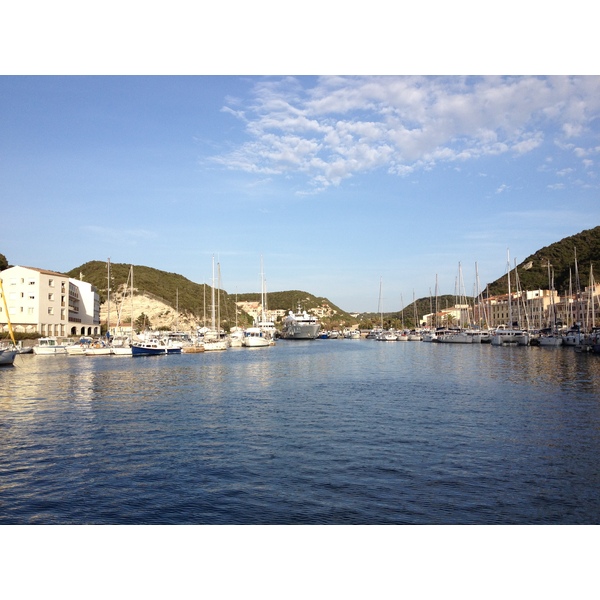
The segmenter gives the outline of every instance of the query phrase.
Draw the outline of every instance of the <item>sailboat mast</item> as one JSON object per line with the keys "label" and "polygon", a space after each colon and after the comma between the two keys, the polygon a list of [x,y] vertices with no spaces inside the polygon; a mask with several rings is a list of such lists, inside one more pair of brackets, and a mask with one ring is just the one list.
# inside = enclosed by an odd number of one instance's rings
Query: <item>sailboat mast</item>
{"label": "sailboat mast", "polygon": [[418,329],[418,315],[417,311],[415,294],[415,290],[413,288],[413,311],[414,329]]}
{"label": "sailboat mast", "polygon": [[217,263],[218,275],[218,290],[217,299],[218,317],[217,330],[219,338],[220,339],[221,322],[220,309],[220,300],[221,284],[221,280],[220,263]]}
{"label": "sailboat mast", "polygon": [[130,265],[131,292],[130,295],[131,317],[131,335],[133,339],[134,326],[134,322],[133,317],[134,313],[133,308],[133,265]]}
{"label": "sailboat mast", "polygon": [[507,264],[508,286],[508,306],[509,322],[509,326],[512,330],[513,324],[512,309],[511,286],[511,270],[509,254],[509,250],[507,248]]}
{"label": "sailboat mast", "polygon": [[435,325],[436,329],[437,329],[439,325],[438,320],[438,274],[436,273],[435,294]]}
{"label": "sailboat mast", "polygon": [[380,276],[379,300],[378,311],[380,314],[381,328],[383,331],[383,319],[382,298],[382,279]]}
{"label": "sailboat mast", "polygon": [[266,309],[265,304],[266,300],[265,295],[265,286],[264,275],[263,258],[261,254],[261,299],[260,297],[262,315],[261,320],[263,323],[266,321],[266,317],[265,313]]}
{"label": "sailboat mast", "polygon": [[110,331],[110,257],[107,260],[107,337],[109,337]]}
{"label": "sailboat mast", "polygon": [[14,346],[16,346],[16,343],[13,330],[8,307],[7,305],[6,296],[2,284],[2,279],[0,279],[0,293],[2,296],[4,308],[6,314],[7,322],[8,329],[11,340]]}
{"label": "sailboat mast", "polygon": [[216,328],[215,317],[215,273],[214,254],[212,260],[212,289],[211,298],[212,302],[211,303],[212,306],[211,311],[211,325],[213,332]]}

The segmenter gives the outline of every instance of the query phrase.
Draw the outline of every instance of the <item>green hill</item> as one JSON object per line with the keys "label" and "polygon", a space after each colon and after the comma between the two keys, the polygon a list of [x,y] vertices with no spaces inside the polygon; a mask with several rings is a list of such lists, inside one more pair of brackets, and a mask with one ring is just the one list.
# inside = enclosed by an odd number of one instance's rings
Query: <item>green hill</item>
{"label": "green hill", "polygon": [[[564,294],[569,292],[570,280],[573,292],[576,292],[576,276],[575,259],[577,259],[577,269],[582,289],[589,283],[590,265],[594,263],[600,264],[600,225],[561,240],[541,249],[524,259],[517,267],[521,290],[549,289],[548,261],[554,273],[555,289]],[[494,295],[506,293],[508,288],[506,273],[489,285],[489,295]],[[512,264],[513,274],[511,288],[514,284],[514,264]]]}
{"label": "green hill", "polygon": [[[194,315],[198,320],[202,319],[204,314],[210,315],[212,288],[205,284],[197,284],[178,274],[166,272],[149,267],[133,265],[133,279],[134,293],[145,295],[159,299],[166,304],[178,309],[180,313]],[[92,284],[98,288],[101,303],[106,302],[108,294],[107,263],[100,261],[90,261],[66,273],[69,277],[78,278],[82,275],[83,280]],[[130,268],[130,264],[111,263],[110,268],[111,283],[110,287],[113,292],[127,284]],[[228,295],[225,291],[221,291],[220,300],[221,321],[224,326],[235,324],[235,298]],[[251,318],[243,312],[238,318],[238,325],[251,325]]]}
{"label": "green hill", "polygon": [[[212,287],[205,284],[197,284],[178,274],[166,272],[149,267],[133,265],[134,293],[146,295],[156,298],[173,307],[177,307],[181,314],[189,314],[201,319],[205,310],[208,315],[210,310]],[[304,311],[326,305],[336,312],[334,316],[322,319],[324,326],[341,323],[348,325],[357,322],[350,315],[324,298],[315,296],[304,291],[295,290],[284,292],[273,292],[268,294],[268,309],[296,310],[299,304]],[[90,261],[65,273],[71,277],[78,278],[82,275],[84,281],[91,283],[98,288],[101,303],[106,302],[108,294],[108,274],[107,263],[102,261]],[[235,306],[236,296],[228,294],[225,290],[220,290],[221,310],[221,323],[226,327],[235,324]],[[111,262],[110,269],[111,283],[110,287],[113,292],[127,283],[131,265]],[[237,294],[237,301],[260,301],[260,293]],[[244,326],[252,324],[252,317],[242,312],[238,317],[238,324]]]}

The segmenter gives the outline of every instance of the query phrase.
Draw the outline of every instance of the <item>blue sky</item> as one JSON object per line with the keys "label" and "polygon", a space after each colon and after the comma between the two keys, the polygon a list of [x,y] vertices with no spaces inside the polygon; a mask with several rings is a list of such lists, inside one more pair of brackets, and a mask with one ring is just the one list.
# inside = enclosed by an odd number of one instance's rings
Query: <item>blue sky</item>
{"label": "blue sky", "polygon": [[377,311],[380,279],[383,281],[383,310],[394,310],[434,291],[437,274],[440,294],[453,294],[460,261],[467,293],[474,291],[476,262],[481,287],[505,273],[507,252],[519,261],[544,246],[599,224],[600,77],[306,76],[60,76],[0,77],[0,153],[3,174],[0,183],[4,223],[20,223],[27,214],[26,227],[3,228],[1,251],[11,263],[65,271],[93,259],[144,265],[181,274],[193,281],[210,283],[212,253],[220,261],[223,286],[230,294],[260,290],[260,256],[263,256],[268,291],[299,289],[327,298],[347,311]]}

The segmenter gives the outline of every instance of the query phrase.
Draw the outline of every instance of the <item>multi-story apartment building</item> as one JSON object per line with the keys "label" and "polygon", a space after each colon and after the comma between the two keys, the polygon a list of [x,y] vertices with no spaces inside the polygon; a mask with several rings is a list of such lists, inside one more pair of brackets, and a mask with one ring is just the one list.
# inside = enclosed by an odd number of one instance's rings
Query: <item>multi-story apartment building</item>
{"label": "multi-story apartment building", "polygon": [[560,296],[556,290],[538,290],[512,293],[510,305],[507,294],[483,299],[479,307],[475,307],[475,321],[488,322],[490,327],[496,327],[500,325],[511,326],[511,317],[512,324],[520,328],[539,329],[550,327],[570,327],[578,323],[587,330],[600,323],[600,285],[586,288],[579,299],[574,295]]}
{"label": "multi-story apartment building", "polygon": [[558,302],[559,297],[556,291],[540,290],[512,292],[510,296],[506,294],[481,298],[480,302],[474,307],[474,322],[485,327],[495,328],[499,326],[516,327],[532,329],[539,329],[546,326],[549,316],[549,306]]}
{"label": "multi-story apartment building", "polygon": [[460,326],[458,325],[466,326],[470,321],[471,316],[469,306],[467,305],[458,304],[453,307],[447,308],[434,313],[422,315],[420,324],[430,328],[437,327]]}
{"label": "multi-story apartment building", "polygon": [[[64,274],[37,268],[18,266],[14,266],[0,272],[12,327],[15,332],[37,333],[43,336],[100,335],[100,301],[96,288],[89,283],[71,278]],[[0,330],[6,331],[8,320],[4,312],[4,305],[0,302]]]}

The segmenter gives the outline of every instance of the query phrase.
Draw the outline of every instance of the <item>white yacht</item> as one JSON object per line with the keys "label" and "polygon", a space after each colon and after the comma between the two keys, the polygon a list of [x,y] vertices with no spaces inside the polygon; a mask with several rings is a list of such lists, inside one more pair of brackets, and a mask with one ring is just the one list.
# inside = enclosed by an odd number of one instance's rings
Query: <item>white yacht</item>
{"label": "white yacht", "polygon": [[300,308],[296,314],[289,310],[288,316],[283,320],[282,338],[287,339],[317,339],[321,326],[316,316],[308,314],[306,311],[300,312]]}

